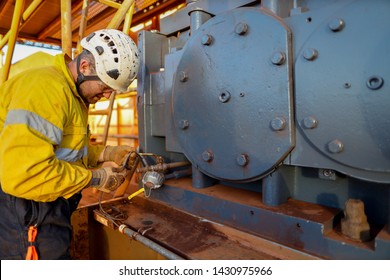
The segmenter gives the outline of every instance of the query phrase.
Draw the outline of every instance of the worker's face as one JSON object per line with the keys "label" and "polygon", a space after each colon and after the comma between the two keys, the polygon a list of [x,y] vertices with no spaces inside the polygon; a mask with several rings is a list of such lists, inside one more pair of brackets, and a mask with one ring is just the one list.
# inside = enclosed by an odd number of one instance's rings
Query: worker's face
{"label": "worker's face", "polygon": [[83,82],[80,86],[80,95],[81,93],[83,99],[89,104],[94,104],[98,101],[103,97],[110,98],[111,95],[114,90],[100,81],[97,81],[93,80],[91,81],[87,81]]}
{"label": "worker's face", "polygon": [[80,67],[80,71],[85,77],[92,76],[98,79],[89,80],[86,80],[80,84],[79,89],[79,93],[85,102],[89,104],[94,104],[98,101],[103,97],[109,98],[114,90],[105,84],[97,78],[95,71],[93,71],[88,61],[81,58]]}

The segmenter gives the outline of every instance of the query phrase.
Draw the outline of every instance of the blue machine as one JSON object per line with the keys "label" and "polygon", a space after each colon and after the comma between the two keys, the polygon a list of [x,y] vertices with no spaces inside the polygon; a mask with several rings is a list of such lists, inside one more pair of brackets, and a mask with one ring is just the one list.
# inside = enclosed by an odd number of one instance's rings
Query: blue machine
{"label": "blue machine", "polygon": [[[185,8],[161,20],[159,32],[144,31],[139,34],[138,43],[142,56],[138,82],[139,141],[141,152],[157,154],[167,163],[190,161],[192,175],[165,181],[162,187],[151,192],[150,199],[161,201],[179,209],[320,257],[334,259],[390,259],[390,3],[385,0],[329,0],[276,0],[260,1],[238,0],[188,0]],[[168,178],[174,176],[174,172],[162,174]]]}

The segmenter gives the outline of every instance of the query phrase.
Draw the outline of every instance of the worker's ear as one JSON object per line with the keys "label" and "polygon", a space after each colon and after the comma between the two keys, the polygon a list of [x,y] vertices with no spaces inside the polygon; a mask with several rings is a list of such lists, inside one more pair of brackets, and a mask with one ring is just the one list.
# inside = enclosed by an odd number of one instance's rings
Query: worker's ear
{"label": "worker's ear", "polygon": [[86,74],[90,74],[89,63],[88,61],[84,59],[80,59],[80,63],[79,68],[80,72],[85,75]]}

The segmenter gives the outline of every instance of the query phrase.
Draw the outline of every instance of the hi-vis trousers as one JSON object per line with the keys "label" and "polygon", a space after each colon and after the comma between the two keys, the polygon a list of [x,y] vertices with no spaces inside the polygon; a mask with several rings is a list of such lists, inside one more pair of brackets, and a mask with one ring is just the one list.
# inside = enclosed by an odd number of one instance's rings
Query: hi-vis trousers
{"label": "hi-vis trousers", "polygon": [[24,260],[26,258],[27,248],[31,245],[28,241],[28,230],[31,225],[37,227],[37,234],[35,240],[34,245],[38,254],[38,258],[42,260],[70,259],[70,245],[72,234],[72,229],[70,221],[72,212],[76,209],[81,197],[80,192],[69,199],[59,198],[55,201],[51,202],[37,202],[16,197],[6,194],[0,189],[0,259],[4,260],[9,259],[20,259]]}

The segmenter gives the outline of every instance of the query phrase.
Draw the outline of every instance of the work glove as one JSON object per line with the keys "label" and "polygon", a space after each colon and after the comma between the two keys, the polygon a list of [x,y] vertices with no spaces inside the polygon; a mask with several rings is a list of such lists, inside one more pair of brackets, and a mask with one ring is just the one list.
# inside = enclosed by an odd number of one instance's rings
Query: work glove
{"label": "work glove", "polygon": [[[92,170],[92,179],[90,183],[90,187],[94,187],[100,191],[108,193],[115,190],[125,181],[126,175],[127,170],[123,168],[124,169],[118,169],[111,167],[104,167],[94,170]],[[117,171],[120,170],[119,172]]]}
{"label": "work glove", "polygon": [[122,145],[120,146],[106,146],[102,152],[100,158],[101,158],[101,162],[113,161],[114,162],[118,165],[122,165],[124,159],[130,152],[135,151],[135,148],[126,145]]}

